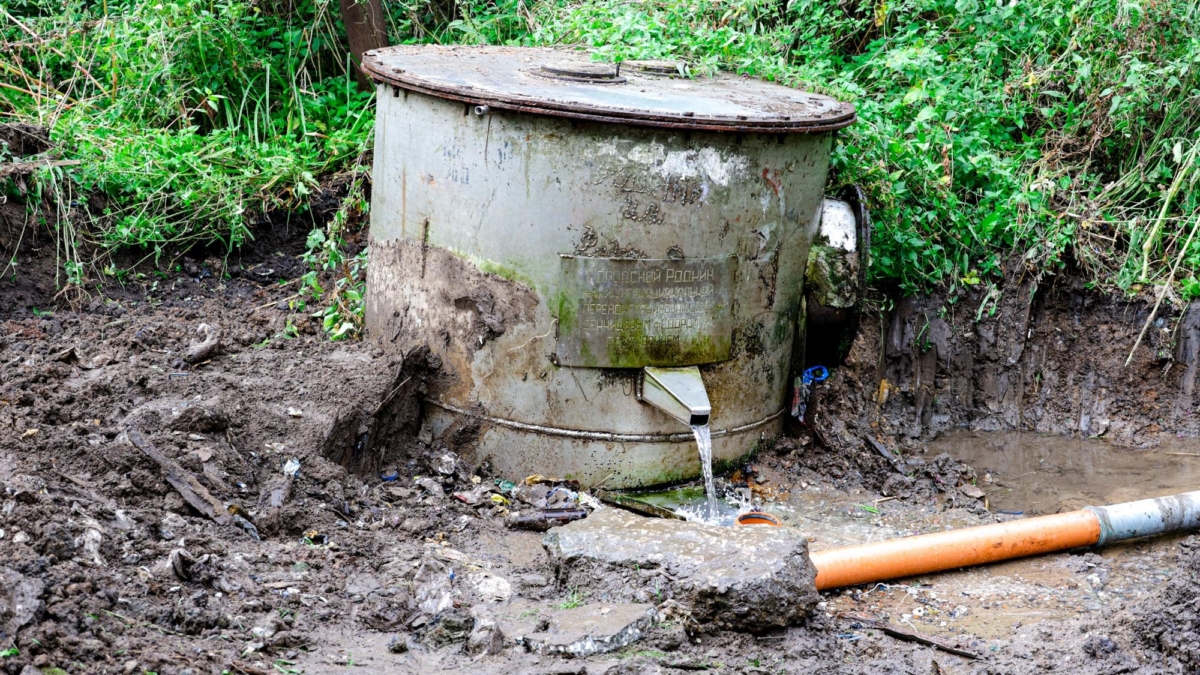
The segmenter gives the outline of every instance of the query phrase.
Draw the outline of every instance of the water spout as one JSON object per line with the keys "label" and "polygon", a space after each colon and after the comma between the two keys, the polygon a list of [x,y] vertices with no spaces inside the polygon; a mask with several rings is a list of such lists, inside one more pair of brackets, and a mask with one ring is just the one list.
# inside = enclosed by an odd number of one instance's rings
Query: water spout
{"label": "water spout", "polygon": [[697,366],[670,368],[646,367],[644,371],[644,379],[639,396],[641,400],[692,427],[707,425],[711,414],[711,406],[703,380]]}
{"label": "water spout", "polygon": [[716,518],[716,497],[713,478],[709,421],[711,414],[711,405],[698,366],[678,368],[645,367],[644,379],[639,396],[640,400],[649,404],[690,426],[696,439],[706,491],[707,501],[705,518],[709,520]]}
{"label": "water spout", "polygon": [[713,521],[717,516],[716,496],[712,464],[712,450],[710,429],[707,423],[700,425],[693,425],[692,430],[696,440],[701,463],[702,472],[705,484],[706,500],[706,512],[703,519]]}

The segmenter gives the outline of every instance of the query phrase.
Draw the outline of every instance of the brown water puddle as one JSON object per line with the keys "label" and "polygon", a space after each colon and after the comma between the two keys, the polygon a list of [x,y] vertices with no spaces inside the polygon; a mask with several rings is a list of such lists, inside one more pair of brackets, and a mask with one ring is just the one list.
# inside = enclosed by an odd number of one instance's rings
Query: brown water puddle
{"label": "brown water puddle", "polygon": [[1078,509],[1084,506],[1116,503],[1200,489],[1200,439],[1169,439],[1153,449],[1133,449],[1114,446],[1102,440],[1045,436],[1029,433],[991,433],[953,432],[928,445],[930,454],[945,452],[974,466],[979,476],[979,485],[988,496],[992,509],[1022,511],[1028,516]]}

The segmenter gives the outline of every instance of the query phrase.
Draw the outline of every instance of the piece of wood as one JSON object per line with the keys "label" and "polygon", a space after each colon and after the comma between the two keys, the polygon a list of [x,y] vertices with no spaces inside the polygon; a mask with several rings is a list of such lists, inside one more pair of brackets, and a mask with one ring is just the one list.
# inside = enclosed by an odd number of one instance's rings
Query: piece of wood
{"label": "piece of wood", "polygon": [[0,178],[4,177],[11,174],[22,173],[26,173],[42,167],[53,167],[76,166],[82,163],[80,160],[36,160],[38,161],[4,163],[0,163]]}
{"label": "piece of wood", "polygon": [[85,481],[65,473],[56,470],[55,473],[62,478],[72,483],[80,494],[88,499],[109,509],[114,510],[118,508],[117,504],[109,498],[94,492]]}
{"label": "piece of wood", "polygon": [[373,85],[369,77],[361,69],[362,58],[365,52],[384,47],[388,44],[387,28],[382,0],[340,0],[340,15],[344,25],[353,62],[354,72],[361,92],[373,90]]}
{"label": "piece of wood", "polygon": [[193,476],[174,461],[167,457],[135,429],[131,427],[126,430],[126,435],[131,444],[157,463],[164,472],[166,480],[178,491],[185,501],[199,512],[220,525],[231,523],[231,517],[222,503],[218,500]]}
{"label": "piece of wood", "polygon": [[877,453],[890,462],[896,472],[906,476],[907,470],[903,463],[881,443],[869,435],[863,437],[864,439]]}
{"label": "piece of wood", "polygon": [[885,622],[847,614],[841,613],[836,616],[842,619],[859,623],[868,628],[878,630],[894,638],[913,642],[927,646],[958,656],[974,660],[979,660],[980,656],[976,653],[961,649],[921,635],[901,630]]}

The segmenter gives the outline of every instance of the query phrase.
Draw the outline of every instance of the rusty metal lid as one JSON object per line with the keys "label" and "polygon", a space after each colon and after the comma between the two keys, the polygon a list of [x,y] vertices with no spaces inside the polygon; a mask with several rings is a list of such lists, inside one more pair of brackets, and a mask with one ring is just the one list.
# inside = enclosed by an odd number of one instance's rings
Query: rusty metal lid
{"label": "rusty metal lid", "polygon": [[595,62],[587,52],[556,49],[474,46],[408,45],[368,51],[363,58],[363,69],[379,82],[451,100],[498,109],[605,122],[699,130],[778,133],[824,132],[842,128],[855,121],[854,106],[829,97],[750,78],[726,74],[693,78],[683,77],[674,62],[653,61],[616,64]]}

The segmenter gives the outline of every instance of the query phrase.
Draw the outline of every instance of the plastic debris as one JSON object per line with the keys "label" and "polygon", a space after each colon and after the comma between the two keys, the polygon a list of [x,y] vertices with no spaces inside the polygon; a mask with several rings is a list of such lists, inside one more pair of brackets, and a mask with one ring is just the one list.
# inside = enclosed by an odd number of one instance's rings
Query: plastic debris
{"label": "plastic debris", "polygon": [[292,457],[285,462],[283,466],[283,474],[288,477],[293,478],[298,477],[301,467],[301,463],[299,459],[295,457]]}
{"label": "plastic debris", "polygon": [[794,392],[791,414],[795,418],[803,420],[807,411],[808,402],[811,392],[812,385],[826,380],[829,376],[829,372],[826,367],[818,365],[805,370],[794,382]]}
{"label": "plastic debris", "polygon": [[480,491],[476,490],[470,491],[461,491],[452,493],[451,496],[455,499],[469,506],[474,506],[478,504],[482,497]]}
{"label": "plastic debris", "polygon": [[451,453],[447,452],[438,457],[434,463],[434,467],[438,473],[445,475],[450,475],[454,474],[457,464],[457,457]]}
{"label": "plastic debris", "polygon": [[579,501],[579,496],[577,492],[568,489],[564,487],[554,487],[547,496],[546,501],[546,507],[552,509],[559,509],[577,506]]}
{"label": "plastic debris", "polygon": [[444,497],[445,493],[441,484],[431,478],[425,477],[420,477],[415,480],[416,484],[424,489],[435,497]]}
{"label": "plastic debris", "polygon": [[329,543],[328,536],[314,529],[304,532],[302,542],[309,545],[320,546],[326,545]]}
{"label": "plastic debris", "polygon": [[604,506],[601,501],[589,493],[583,492],[578,494],[580,505],[590,510],[596,510],[604,508]]}
{"label": "plastic debris", "polygon": [[180,548],[171,551],[168,558],[170,566],[176,576],[181,580],[186,581],[190,579],[191,575],[191,569],[198,561],[187,551]]}
{"label": "plastic debris", "polygon": [[515,488],[512,495],[521,501],[540,509],[557,509],[574,507],[578,505],[579,493],[564,486],[556,486],[546,483],[525,483]]}
{"label": "plastic debris", "polygon": [[399,472],[393,469],[389,471],[384,471],[381,475],[381,480],[385,482],[394,482],[398,480],[399,476]]}

